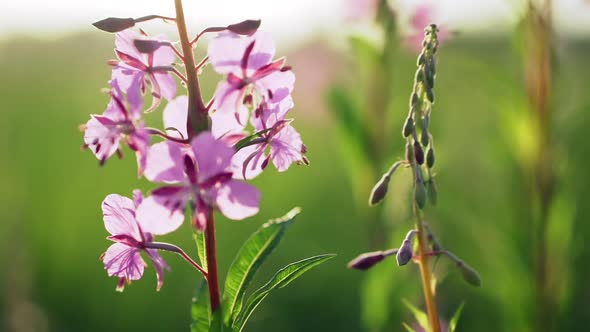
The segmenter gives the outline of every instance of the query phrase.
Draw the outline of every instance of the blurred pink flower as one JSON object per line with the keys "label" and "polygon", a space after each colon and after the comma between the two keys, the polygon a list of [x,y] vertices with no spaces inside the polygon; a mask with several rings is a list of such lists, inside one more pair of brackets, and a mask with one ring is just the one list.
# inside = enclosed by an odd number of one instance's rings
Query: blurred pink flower
{"label": "blurred pink flower", "polygon": [[[102,115],[91,115],[91,119],[87,122],[85,126],[84,146],[89,148],[95,155],[99,159],[102,164],[117,151],[121,154],[119,146],[122,139],[133,151],[137,152],[139,174],[142,174],[146,161],[146,153],[149,146],[149,134],[144,128],[141,118],[141,112],[142,100],[138,93],[133,93],[124,95],[117,80],[110,81],[111,89],[111,99],[105,111]],[[139,84],[139,77],[136,77],[130,84],[130,92],[135,92]]]}
{"label": "blurred pink flower", "polygon": [[[276,103],[289,96],[293,88],[295,77],[288,67],[284,67],[284,58],[272,61],[275,53],[275,46],[270,34],[260,31],[250,36],[243,36],[227,31],[221,33],[209,43],[208,52],[209,59],[216,71],[221,74],[227,75],[227,79],[223,81],[218,85],[215,95],[215,106],[216,112],[230,114],[243,112],[242,106],[247,95],[256,92],[257,96],[253,99]],[[237,115],[237,121],[242,120]]]}
{"label": "blurred pink flower", "polygon": [[143,250],[154,264],[157,276],[157,291],[162,287],[164,279],[163,269],[169,270],[168,266],[156,250],[145,248],[146,244],[152,242],[154,234],[165,234],[173,231],[181,224],[167,225],[163,223],[153,224],[144,222],[140,216],[146,210],[151,210],[151,206],[144,203],[140,190],[134,190],[134,200],[115,194],[108,195],[102,203],[103,216],[106,230],[112,235],[107,238],[114,242],[101,257],[109,276],[119,277],[117,291],[123,291],[126,282],[140,279],[143,274],[146,264],[140,254]]}
{"label": "blurred pink flower", "polygon": [[215,139],[211,133],[205,131],[193,139],[190,145],[183,145],[169,141],[156,144],[151,147],[147,164],[145,175],[150,181],[170,183],[178,185],[164,186],[152,191],[152,196],[146,199],[165,208],[167,213],[154,213],[145,217],[155,220],[166,219],[183,220],[185,206],[190,203],[194,213],[193,224],[197,229],[202,230],[206,227],[206,216],[210,208],[218,208],[222,214],[230,219],[239,220],[255,215],[258,211],[260,194],[256,188],[242,181],[234,179],[231,163],[234,149],[224,141]]}
{"label": "blurred pink flower", "polygon": [[376,14],[377,9],[379,0],[347,0],[346,10],[347,8],[346,17],[353,20],[357,20],[372,19]]}
{"label": "blurred pink flower", "polygon": [[404,43],[406,47],[416,53],[420,53],[422,49],[422,42],[424,38],[424,28],[432,23],[437,24],[439,31],[437,35],[439,43],[444,42],[450,35],[448,28],[444,25],[434,21],[434,8],[431,3],[426,2],[419,5],[415,8],[410,19],[410,32],[406,35]]}
{"label": "blurred pink flower", "polygon": [[157,98],[163,97],[168,100],[173,99],[176,93],[176,82],[172,76],[165,67],[170,67],[175,61],[175,55],[171,47],[166,45],[168,42],[163,35],[154,37],[154,40],[163,42],[163,45],[157,48],[153,53],[147,54],[139,52],[134,43],[134,40],[148,39],[145,35],[136,32],[130,29],[117,33],[115,43],[116,47],[115,52],[120,61],[113,69],[112,78],[118,80],[123,90],[128,90],[131,86],[133,81],[139,76],[140,82],[139,88],[144,92],[149,81],[152,88],[152,94]]}

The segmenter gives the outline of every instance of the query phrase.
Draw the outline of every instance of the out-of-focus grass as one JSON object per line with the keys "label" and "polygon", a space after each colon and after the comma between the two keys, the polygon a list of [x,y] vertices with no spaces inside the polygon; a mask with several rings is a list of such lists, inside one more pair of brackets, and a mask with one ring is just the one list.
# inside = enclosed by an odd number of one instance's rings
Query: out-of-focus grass
{"label": "out-of-focus grass", "polygon": [[[135,161],[129,152],[123,160],[112,159],[101,169],[91,152],[79,152],[83,140],[77,125],[86,122],[90,113],[101,113],[108,99],[99,93],[111,73],[104,62],[112,56],[111,39],[101,34],[75,36],[47,43],[27,38],[4,42],[0,47],[0,237],[1,261],[4,271],[0,276],[1,303],[0,329],[8,328],[12,319],[38,327],[46,325],[50,331],[159,330],[180,331],[188,329],[190,299],[199,279],[196,273],[175,256],[163,254],[172,267],[161,292],[155,292],[155,273],[150,267],[142,280],[135,282],[121,295],[114,291],[116,279],[108,278],[97,256],[108,247],[99,204],[108,193],[130,194],[133,188],[154,188],[144,180],[137,179]],[[438,269],[449,270],[439,289],[441,311],[447,318],[462,299],[467,302],[458,330],[479,331],[517,330],[524,326],[522,305],[527,301],[530,277],[523,265],[529,248],[519,242],[527,228],[516,220],[518,171],[501,114],[505,105],[517,105],[521,89],[519,64],[506,41],[495,40],[486,42],[456,41],[440,51],[436,112],[432,130],[437,139],[437,168],[440,196],[440,206],[426,213],[443,242],[480,271],[484,285],[479,290],[465,286],[456,272],[442,260]],[[261,214],[241,223],[220,219],[218,223],[220,264],[223,275],[242,241],[265,220],[281,215],[297,204],[304,210],[258,278],[259,284],[286,263],[314,254],[334,252],[340,256],[286,288],[273,294],[253,318],[248,331],[359,331],[359,296],[362,273],[345,269],[346,262],[360,252],[369,250],[363,219],[359,221],[333,123],[325,116],[313,115],[317,110],[295,109],[296,124],[310,150],[311,167],[295,167],[282,175],[272,170],[255,181],[263,193]],[[585,57],[588,47],[569,46],[560,65],[559,96],[568,102],[556,110],[557,128],[566,139],[574,122],[578,135],[586,129],[586,107],[590,102],[582,93],[588,73]],[[576,264],[561,316],[572,314],[569,327],[575,327],[585,316],[576,307],[588,304],[588,288],[578,284],[590,271],[584,264]],[[413,55],[401,57],[395,81],[397,99],[392,130],[396,131],[405,115],[414,64]],[[588,141],[578,137],[574,149],[564,148],[568,163],[557,165],[574,174],[588,165]],[[400,272],[391,260],[384,272],[402,291],[407,283],[418,283],[416,267],[407,267],[410,273]],[[590,228],[579,220],[590,211],[581,200],[574,201],[575,240],[587,239]],[[189,225],[185,223],[180,231],[161,239],[177,243],[195,255]],[[580,197],[590,189],[570,179],[567,188],[571,196]],[[397,297],[392,299],[392,316],[410,320]],[[392,220],[392,231],[405,233],[410,224],[407,220]],[[572,262],[588,256],[588,249],[575,244]],[[322,106],[321,92],[314,95],[296,95],[295,99],[316,98],[311,105]],[[298,86],[306,85],[306,68],[299,67]],[[159,122],[161,112],[148,115],[149,121]],[[207,91],[212,91],[216,82],[207,80]],[[420,303],[420,293],[415,291],[413,301]],[[401,329],[400,322],[395,320],[392,329]],[[402,155],[402,146],[392,153]]]}

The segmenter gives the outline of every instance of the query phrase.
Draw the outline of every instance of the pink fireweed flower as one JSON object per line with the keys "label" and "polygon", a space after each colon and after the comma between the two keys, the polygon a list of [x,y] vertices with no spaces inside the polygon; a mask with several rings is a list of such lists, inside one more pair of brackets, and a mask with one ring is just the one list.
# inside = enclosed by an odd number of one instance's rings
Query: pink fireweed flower
{"label": "pink fireweed flower", "polygon": [[111,99],[105,111],[102,115],[91,115],[91,118],[84,127],[85,132],[84,139],[85,143],[84,147],[88,147],[100,161],[101,166],[104,162],[116,152],[122,155],[119,146],[122,140],[137,154],[139,174],[142,174],[146,161],[146,153],[149,146],[149,134],[144,128],[143,122],[141,119],[141,112],[142,100],[138,93],[133,93],[139,84],[139,77],[136,77],[131,83],[130,93],[126,95],[123,94],[117,80],[110,81],[111,89]]}
{"label": "pink fireweed flower", "polygon": [[144,35],[128,29],[116,34],[115,44],[116,46],[115,52],[119,60],[118,64],[113,68],[112,79],[118,80],[123,90],[128,90],[131,86],[133,81],[139,76],[141,83],[139,87],[142,92],[146,90],[147,84],[151,84],[152,93],[156,99],[163,97],[168,100],[173,99],[176,93],[176,83],[173,77],[167,69],[175,62],[175,54],[168,42],[164,36],[157,36],[152,40],[162,42],[161,46],[157,48],[154,52],[147,54],[139,52],[134,43],[135,40],[144,40],[148,38]]}
{"label": "pink fireweed flower", "polygon": [[103,216],[106,230],[112,235],[107,238],[114,242],[101,257],[109,276],[120,277],[116,290],[122,292],[126,283],[140,279],[143,274],[146,264],[141,255],[142,250],[146,253],[154,265],[157,277],[157,290],[159,291],[164,281],[164,269],[169,270],[168,266],[156,250],[147,248],[146,245],[152,242],[154,234],[166,234],[176,229],[181,224],[154,224],[142,221],[141,215],[149,214],[155,207],[145,202],[139,190],[135,190],[133,200],[116,194],[108,195],[102,203]]}
{"label": "pink fireweed flower", "polygon": [[[410,32],[406,35],[404,43],[406,47],[416,53],[419,53],[423,48],[422,42],[424,38],[424,28],[428,26],[429,24],[434,23],[434,6],[430,3],[426,2],[419,5],[415,8],[410,19]],[[439,31],[437,35],[439,43],[441,43],[449,37],[450,33],[448,29],[445,25],[437,25]]]}
{"label": "pink fireweed flower", "polygon": [[194,213],[192,222],[197,229],[202,230],[206,227],[207,214],[210,208],[217,208],[224,215],[230,219],[239,220],[255,215],[259,209],[260,194],[256,188],[242,181],[234,179],[231,162],[235,150],[223,140],[216,140],[210,132],[203,132],[193,139],[190,145],[184,145],[168,141],[156,144],[151,147],[145,175],[150,181],[170,183],[174,185],[160,187],[153,191],[150,198],[155,204],[159,204],[168,210],[167,215],[152,214],[151,219],[166,218],[179,219],[188,203]]}
{"label": "pink fireweed flower", "polygon": [[[241,36],[225,30],[212,40],[208,48],[208,57],[214,68],[218,73],[227,75],[227,79],[223,81],[218,85],[215,95],[215,108],[217,112],[229,114],[243,112],[242,107],[245,99],[252,99],[256,101],[266,101],[276,103],[289,96],[293,88],[295,77],[290,68],[284,66],[285,58],[272,61],[275,53],[275,46],[270,34],[260,31],[250,36]],[[242,119],[238,116],[238,122]]]}
{"label": "pink fireweed flower", "polygon": [[261,132],[260,137],[254,139],[253,144],[244,148],[237,152],[232,161],[237,168],[238,164],[242,170],[242,174],[245,179],[252,179],[263,171],[271,160],[279,172],[283,172],[287,170],[292,163],[309,163],[305,155],[307,149],[303,143],[299,133],[291,126],[292,119],[285,119],[285,115],[293,106],[292,98],[287,98],[276,104],[271,104],[263,103],[255,111],[251,121],[256,131]]}

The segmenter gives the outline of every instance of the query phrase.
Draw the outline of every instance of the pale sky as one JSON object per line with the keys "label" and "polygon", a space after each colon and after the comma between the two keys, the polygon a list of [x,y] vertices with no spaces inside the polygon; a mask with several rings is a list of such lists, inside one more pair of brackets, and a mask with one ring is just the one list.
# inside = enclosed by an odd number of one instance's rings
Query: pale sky
{"label": "pale sky", "polygon": [[[186,15],[194,32],[207,25],[225,25],[249,18],[262,18],[264,30],[270,30],[280,38],[298,40],[312,33],[330,31],[343,25],[347,11],[347,3],[353,0],[184,0]],[[34,33],[49,37],[53,35],[75,31],[92,30],[90,23],[109,16],[128,17],[137,17],[150,14],[174,15],[173,0],[2,0],[0,7],[0,38],[15,33]],[[516,19],[518,11],[524,0],[439,0],[431,1],[437,9],[437,20],[466,33],[492,27],[507,30]],[[590,0],[554,0],[554,12],[557,28],[562,33],[576,33],[583,36],[590,36]],[[398,7],[402,13],[423,0],[393,0],[392,3]]]}

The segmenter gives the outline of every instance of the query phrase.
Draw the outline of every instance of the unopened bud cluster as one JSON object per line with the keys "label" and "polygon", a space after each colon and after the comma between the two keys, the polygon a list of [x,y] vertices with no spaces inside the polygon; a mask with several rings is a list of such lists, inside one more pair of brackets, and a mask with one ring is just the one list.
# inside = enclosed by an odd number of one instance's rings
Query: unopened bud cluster
{"label": "unopened bud cluster", "polygon": [[[410,98],[409,113],[404,124],[402,135],[407,139],[406,150],[406,159],[414,167],[415,177],[414,198],[417,206],[421,209],[425,206],[427,197],[434,206],[437,200],[437,194],[432,169],[435,163],[435,155],[433,137],[430,133],[429,128],[431,117],[432,107],[434,103],[434,88],[436,73],[436,52],[438,48],[437,29],[436,25],[432,24],[425,29],[425,38],[423,42],[423,48],[418,58],[413,90]],[[428,175],[426,178],[423,171]]]}

